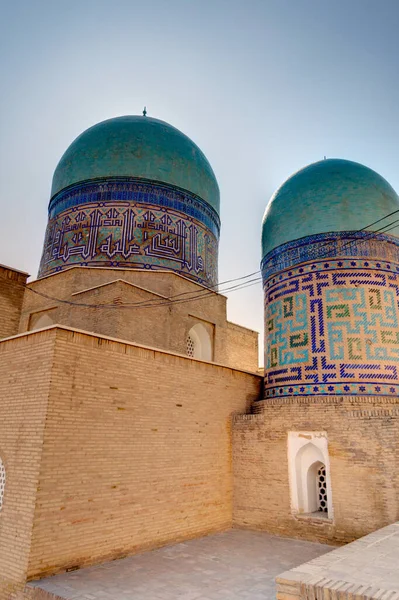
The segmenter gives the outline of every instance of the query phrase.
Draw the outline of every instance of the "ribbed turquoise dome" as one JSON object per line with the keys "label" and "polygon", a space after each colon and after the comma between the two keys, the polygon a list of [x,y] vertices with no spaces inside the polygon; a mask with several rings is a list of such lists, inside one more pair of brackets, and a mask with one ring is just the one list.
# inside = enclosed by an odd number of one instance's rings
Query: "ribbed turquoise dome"
{"label": "ribbed turquoise dome", "polygon": [[[275,248],[283,244],[303,237],[320,233],[360,230],[364,228],[374,231],[382,227],[380,222],[369,228],[368,226],[388,214],[399,209],[399,197],[387,181],[373,170],[358,163],[340,159],[327,159],[307,166],[290,177],[273,195],[266,209],[262,226],[262,257]],[[387,224],[389,220],[382,223]]]}
{"label": "ribbed turquoise dome", "polygon": [[131,177],[166,183],[188,191],[198,196],[214,208],[219,214],[219,188],[211,166],[203,153],[186,135],[167,123],[157,119],[141,116],[122,116],[101,122],[86,130],[71,144],[62,157],[54,173],[52,187],[52,197],[60,191],[69,186],[80,182],[102,178],[119,177]]}

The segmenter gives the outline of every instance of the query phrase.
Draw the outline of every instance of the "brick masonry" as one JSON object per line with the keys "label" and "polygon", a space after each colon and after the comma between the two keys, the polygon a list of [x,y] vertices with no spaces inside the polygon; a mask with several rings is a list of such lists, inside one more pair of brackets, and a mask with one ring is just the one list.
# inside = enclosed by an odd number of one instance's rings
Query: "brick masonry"
{"label": "brick masonry", "polygon": [[399,541],[399,522],[379,530],[342,548],[336,550],[305,563],[298,567],[280,574],[277,578],[277,600],[314,600],[314,598],[351,600],[355,598],[361,598],[365,600],[387,598],[394,600],[399,600],[399,580],[398,563]]}
{"label": "brick masonry", "polygon": [[46,593],[45,600],[90,600],[245,600],[274,600],[276,592],[274,577],[281,572],[331,551],[330,546],[295,540],[278,538],[261,532],[232,529],[227,531],[183,542],[123,559],[105,563],[96,567],[60,574],[29,583],[26,587],[26,600],[41,600]]}
{"label": "brick masonry", "polygon": [[[270,399],[257,402],[253,405],[253,414],[235,417],[233,429],[234,499],[234,526],[263,530],[279,535],[295,537],[328,543],[346,543],[397,520],[399,516],[397,493],[399,482],[399,398],[340,396],[332,397],[317,396]],[[331,471],[333,518],[331,522],[294,515],[291,509],[289,483],[287,445],[287,435],[289,431],[327,431]]]}
{"label": "brick masonry", "polygon": [[3,506],[0,515],[0,600],[10,600],[12,592],[25,579],[28,567],[35,507],[43,445],[43,439],[49,393],[54,351],[55,330],[44,331],[39,335],[31,335],[0,342],[0,455],[6,469],[6,482]]}
{"label": "brick masonry", "polygon": [[[213,360],[218,363],[228,365],[234,368],[257,371],[258,363],[258,333],[230,322],[226,319],[226,296],[211,292],[202,286],[172,272],[149,272],[142,270],[75,267],[28,284],[23,304],[19,329],[21,333],[37,327],[42,315],[48,315],[52,322],[183,354],[187,352],[186,340],[191,326],[201,322],[207,330],[213,342]],[[199,295],[197,300],[143,308],[126,308],[127,304],[167,302],[171,297],[175,300],[183,300]],[[101,305],[101,308],[91,308],[83,305]],[[75,305],[59,301],[75,302]]]}
{"label": "brick masonry", "polygon": [[[261,377],[245,372],[64,328],[51,328],[0,342],[0,350],[3,354],[0,388],[4,396],[0,405],[7,415],[3,420],[2,451],[8,475],[3,509],[0,519],[0,573],[10,573],[8,582],[2,582],[3,590],[26,577],[32,578],[119,557],[139,551],[229,528],[232,522],[231,414],[248,411],[252,402],[260,396]],[[10,553],[10,538],[18,532],[19,541]],[[21,495],[21,480],[27,490]]]}
{"label": "brick masonry", "polygon": [[23,302],[26,281],[29,275],[6,266],[0,265],[0,339],[13,335],[18,334],[20,315]]}

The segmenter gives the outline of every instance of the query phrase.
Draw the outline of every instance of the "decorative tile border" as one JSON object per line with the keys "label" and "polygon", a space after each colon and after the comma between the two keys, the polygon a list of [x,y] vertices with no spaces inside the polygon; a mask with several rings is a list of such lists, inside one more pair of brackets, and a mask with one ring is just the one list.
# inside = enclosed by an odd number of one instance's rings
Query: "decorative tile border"
{"label": "decorative tile border", "polygon": [[214,209],[199,197],[182,190],[163,184],[159,184],[149,181],[130,178],[111,178],[77,184],[64,189],[52,198],[49,205],[49,219],[51,220],[67,209],[89,203],[127,202],[137,204],[145,204],[160,208],[168,208],[180,212],[199,221],[218,238],[220,233],[220,218]]}
{"label": "decorative tile border", "polygon": [[370,396],[373,395],[382,395],[399,396],[399,384],[391,385],[381,385],[367,384],[363,383],[338,384],[298,385],[291,385],[270,387],[265,390],[265,398],[283,396],[307,396],[322,395],[326,396],[331,395],[353,395],[358,394]]}
{"label": "decorative tile border", "polygon": [[332,232],[309,236],[284,244],[267,254],[261,262],[261,269],[265,281],[282,271],[303,263],[319,260],[332,261],[339,256],[341,260],[350,256],[359,260],[370,258],[375,258],[380,261],[399,261],[399,238],[391,235],[366,231],[345,231],[343,232]]}
{"label": "decorative tile border", "polygon": [[[98,193],[87,194],[87,184],[80,189],[75,188],[65,203],[51,203],[50,215],[39,273],[39,278],[75,265],[129,268],[142,268],[154,270],[166,269],[175,271],[204,285],[215,286],[218,280],[217,270],[218,262],[218,228],[213,222],[213,232],[204,225],[204,213],[199,221],[193,217],[194,206],[175,200],[179,210],[157,204],[154,199],[165,199],[157,186],[146,185],[146,189],[155,193],[144,195],[143,188],[135,194],[143,201],[112,200],[113,194],[118,188],[123,197],[123,188],[137,185],[119,181],[121,188],[113,181],[112,188],[101,201],[87,201]],[[154,200],[154,204],[143,200]],[[182,194],[177,190],[176,197]],[[78,198],[78,204],[72,203]]]}

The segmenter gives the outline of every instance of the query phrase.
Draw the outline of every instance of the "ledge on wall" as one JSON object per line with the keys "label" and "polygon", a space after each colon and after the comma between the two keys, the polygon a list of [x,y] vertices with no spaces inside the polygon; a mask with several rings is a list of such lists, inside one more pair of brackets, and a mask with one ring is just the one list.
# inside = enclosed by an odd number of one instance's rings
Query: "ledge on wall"
{"label": "ledge on wall", "polygon": [[0,344],[26,337],[34,336],[43,332],[54,330],[62,331],[73,334],[78,334],[90,338],[97,339],[100,344],[102,340],[123,345],[130,347],[146,350],[159,354],[178,357],[194,363],[199,363],[229,370],[235,372],[245,373],[255,377],[259,380],[263,379],[258,373],[247,370],[229,366],[221,363],[213,362],[196,358],[192,358],[184,354],[170,351],[155,347],[139,344],[126,340],[112,337],[76,328],[71,327],[56,323],[39,329],[28,331],[4,338],[0,339]]}
{"label": "ledge on wall", "polygon": [[297,520],[306,521],[310,521],[315,524],[333,524],[333,519],[329,518],[325,513],[320,511],[316,512],[299,514],[296,514],[295,517]]}
{"label": "ledge on wall", "polygon": [[364,600],[386,598],[393,600],[399,600],[399,571],[397,567],[398,560],[399,522],[383,528],[353,542],[279,575],[276,579],[278,599],[302,600],[304,598],[339,598],[343,600],[350,600],[356,597]]}

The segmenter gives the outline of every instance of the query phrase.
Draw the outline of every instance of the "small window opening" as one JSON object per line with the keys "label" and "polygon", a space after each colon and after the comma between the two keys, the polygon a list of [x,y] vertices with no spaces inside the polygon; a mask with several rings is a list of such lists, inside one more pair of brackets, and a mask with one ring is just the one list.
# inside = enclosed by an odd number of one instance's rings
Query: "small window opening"
{"label": "small window opening", "polygon": [[[307,518],[313,516],[319,518],[332,518],[331,493],[328,466],[328,451],[326,438],[321,436],[311,438],[311,440],[306,440],[305,436],[300,437],[293,431],[289,438],[288,453],[290,464],[290,480],[291,504],[296,515],[302,515]],[[314,434],[308,433],[309,438]]]}
{"label": "small window opening", "polygon": [[191,336],[189,335],[188,334],[187,341],[187,355],[190,357],[194,357],[195,349],[195,343]]}
{"label": "small window opening", "polygon": [[0,511],[1,511],[3,503],[4,494],[5,490],[6,475],[5,468],[0,458]]}
{"label": "small window opening", "polygon": [[318,511],[328,513],[327,491],[326,470],[325,465],[321,464],[317,472],[318,497]]}

